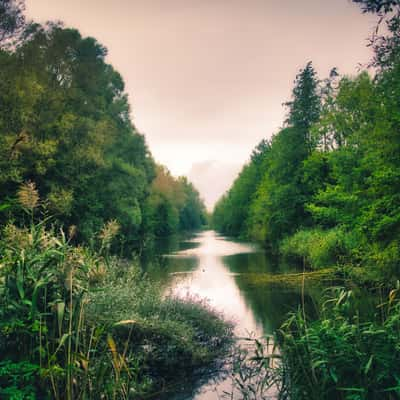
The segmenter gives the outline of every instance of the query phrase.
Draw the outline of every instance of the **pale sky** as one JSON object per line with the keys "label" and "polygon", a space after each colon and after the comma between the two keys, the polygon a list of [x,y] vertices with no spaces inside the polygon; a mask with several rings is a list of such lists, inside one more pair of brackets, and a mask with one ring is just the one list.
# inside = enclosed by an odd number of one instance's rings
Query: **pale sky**
{"label": "pale sky", "polygon": [[337,67],[342,74],[356,74],[358,63],[365,64],[372,55],[365,45],[376,21],[371,15],[362,15],[358,7],[348,0],[89,0],[26,0],[27,16],[39,22],[50,20],[61,20],[68,26],[78,28],[84,36],[92,36],[109,49],[107,59],[123,76],[131,104],[133,120],[139,131],[145,134],[148,145],[156,161],[166,165],[174,175],[187,175],[197,187],[210,210],[221,194],[228,188],[258,142],[263,138],[270,137],[283,123],[285,111],[281,104],[289,99],[295,74],[311,59],[321,78],[325,78],[332,67]]}

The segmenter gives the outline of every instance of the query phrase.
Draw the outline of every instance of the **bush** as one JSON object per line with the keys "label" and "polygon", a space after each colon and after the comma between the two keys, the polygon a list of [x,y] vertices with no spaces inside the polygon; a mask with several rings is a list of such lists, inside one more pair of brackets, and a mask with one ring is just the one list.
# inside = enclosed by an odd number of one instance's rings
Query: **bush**
{"label": "bush", "polygon": [[336,264],[340,258],[344,256],[347,252],[345,245],[345,233],[339,228],[328,230],[315,229],[309,230],[302,230],[293,235],[283,240],[279,251],[285,256],[294,258],[300,261],[314,269],[324,268]]}
{"label": "bush", "polygon": [[14,363],[8,360],[0,361],[0,398],[6,400],[34,400],[39,398],[35,384],[35,380],[38,378],[39,366],[25,361]]}

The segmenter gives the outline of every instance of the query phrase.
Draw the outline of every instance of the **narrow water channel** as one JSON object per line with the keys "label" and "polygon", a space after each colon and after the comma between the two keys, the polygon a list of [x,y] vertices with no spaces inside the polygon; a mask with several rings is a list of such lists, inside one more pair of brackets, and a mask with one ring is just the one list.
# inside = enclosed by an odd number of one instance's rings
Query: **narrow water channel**
{"label": "narrow water channel", "polygon": [[[292,291],[261,286],[247,286],[241,276],[247,273],[269,273],[282,272],[281,266],[276,266],[260,247],[254,244],[234,241],[219,235],[214,231],[202,231],[189,239],[182,240],[175,243],[175,251],[167,250],[156,267],[148,268],[149,277],[162,284],[166,293],[182,297],[193,296],[204,299],[213,307],[222,313],[229,320],[234,322],[235,326],[234,332],[238,337],[261,336],[265,334],[270,334],[279,327],[288,311],[300,303],[300,293]],[[179,399],[192,400],[220,400],[222,391],[229,390],[229,382],[223,381],[217,384],[213,382],[208,382],[189,395]]]}

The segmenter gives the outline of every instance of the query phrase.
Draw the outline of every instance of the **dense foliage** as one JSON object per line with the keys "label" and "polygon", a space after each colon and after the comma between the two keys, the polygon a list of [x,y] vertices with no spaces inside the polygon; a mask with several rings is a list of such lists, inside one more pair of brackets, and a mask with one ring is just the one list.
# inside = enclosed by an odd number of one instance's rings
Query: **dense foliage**
{"label": "dense foliage", "polygon": [[198,229],[206,223],[206,211],[198,192],[190,182],[184,177],[174,178],[164,166],[156,166],[156,176],[152,183],[149,197],[147,202],[146,215],[145,213],[147,228],[157,236],[164,236],[172,234],[178,231],[187,231],[193,229]]}
{"label": "dense foliage", "polygon": [[[78,31],[52,23],[43,26],[25,21],[22,0],[0,0],[0,397],[6,399],[134,399],[160,395],[171,385],[189,378],[197,368],[211,365],[230,341],[232,329],[202,303],[162,297],[159,289],[145,278],[136,266],[114,259],[111,254],[142,247],[148,238],[198,228],[206,222],[204,207],[197,191],[185,178],[175,178],[163,167],[155,164],[143,138],[132,123],[122,78],[106,61],[107,50],[93,38],[83,38]],[[396,0],[354,0],[367,13],[378,13],[385,26],[372,37],[374,77],[367,70],[354,77],[340,77],[334,68],[328,79],[320,82],[310,61],[297,75],[284,126],[271,140],[260,143],[227,194],[218,202],[212,219],[216,228],[227,234],[257,239],[271,250],[296,259],[315,270],[340,265],[341,277],[365,283],[381,281],[389,297],[372,316],[362,317],[350,291],[338,291],[321,306],[318,318],[310,319],[304,307],[290,316],[279,332],[280,353],[265,354],[260,341],[250,359],[238,353],[235,383],[244,399],[259,399],[275,387],[291,399],[395,399],[400,395],[398,362],[400,319],[399,288],[386,290],[400,275],[400,3]]]}
{"label": "dense foliage", "polygon": [[253,238],[261,241],[272,250],[297,257],[315,268],[337,264],[364,267],[364,279],[394,279],[400,276],[400,138],[399,134],[400,62],[395,58],[391,65],[378,70],[374,78],[364,71],[355,77],[339,77],[335,69],[327,80],[319,82],[310,62],[297,76],[286,124],[263,148],[261,164],[252,158],[243,170],[227,194],[220,200],[215,209],[213,219],[216,228],[228,234]]}
{"label": "dense foliage", "polygon": [[319,317],[311,320],[302,307],[292,313],[278,331],[273,340],[260,341],[249,338],[247,342],[254,343],[253,347],[234,356],[235,369],[238,375],[234,379],[234,387],[243,400],[266,400],[272,397],[281,400],[293,399],[298,400],[397,400],[400,394],[398,353],[400,349],[400,316],[399,285],[389,293],[387,299],[380,299],[379,307],[373,311],[364,309],[360,314],[360,294],[341,287],[331,287],[325,291]]}
{"label": "dense foliage", "polygon": [[133,399],[175,390],[176,380],[191,379],[194,369],[211,365],[230,341],[231,327],[204,304],[194,299],[164,298],[159,288],[143,276],[136,261],[124,262],[113,257],[116,252],[126,255],[141,247],[152,237],[200,227],[205,221],[204,206],[195,187],[183,177],[175,179],[162,167],[156,166],[143,137],[131,122],[129,106],[122,78],[105,60],[108,51],[93,38],[83,38],[78,31],[52,22],[44,26],[24,21],[23,1],[0,0],[0,355],[0,398],[8,400],[25,399]]}
{"label": "dense foliage", "polygon": [[339,399],[352,400],[397,399],[400,394],[398,354],[400,350],[400,303],[397,297],[398,288],[392,291],[387,302],[381,304],[376,315],[366,320],[360,317],[352,292],[338,288],[333,295],[327,298],[322,308],[320,318],[315,321],[306,320],[302,311],[294,313],[282,327],[279,333],[280,343],[285,356],[284,360],[288,383],[286,389],[291,399],[321,399],[334,400]]}
{"label": "dense foliage", "polygon": [[[256,149],[249,164],[245,166],[242,172],[228,193],[216,206],[214,213],[214,221],[217,228],[229,234],[245,236],[249,236],[266,241],[269,246],[275,246],[285,236],[292,233],[308,219],[308,214],[305,208],[306,201],[309,197],[309,189],[307,185],[303,185],[303,163],[311,153],[314,141],[311,136],[310,127],[319,117],[320,100],[317,94],[317,84],[312,64],[308,63],[304,70],[300,72],[296,79],[292,102],[287,103],[290,111],[287,120],[287,126],[283,129],[268,142],[263,141]],[[238,212],[242,207],[247,211],[245,215]],[[241,220],[240,227],[233,223],[237,220]],[[245,206],[237,204],[244,199]],[[253,171],[251,175],[248,171]],[[247,191],[242,190],[247,187]]]}
{"label": "dense foliage", "polygon": [[[154,193],[152,181],[156,176],[156,167],[144,139],[131,122],[129,106],[122,78],[105,60],[107,50],[93,38],[83,38],[77,30],[64,28],[61,24],[35,25],[24,26],[26,34],[21,36],[24,20],[16,2],[2,0],[0,10],[4,24],[0,28],[1,39],[8,43],[14,38],[19,40],[16,45],[3,47],[0,51],[0,168],[0,203],[9,206],[0,216],[0,224],[13,219],[20,221],[21,214],[15,202],[16,190],[22,182],[33,181],[49,211],[65,229],[74,226],[78,229],[75,240],[88,243],[107,220],[116,219],[121,227],[119,235],[125,246],[131,249],[140,246],[149,235],[199,227],[203,206],[194,187],[182,178],[179,185],[169,189],[167,205],[179,210],[179,219],[168,221],[150,194]],[[164,229],[160,224],[165,224],[169,227]]]}
{"label": "dense foliage", "polygon": [[[251,159],[229,190],[216,206],[213,217],[214,226],[227,234],[258,239],[273,251],[300,261],[302,266],[317,269],[329,267],[344,284],[345,288],[329,288],[325,293],[330,293],[317,308],[317,316],[309,314],[304,304],[291,314],[275,336],[280,348],[279,354],[270,354],[254,357],[248,374],[245,361],[240,367],[255,381],[240,382],[240,389],[246,399],[269,398],[267,393],[257,397],[253,388],[269,389],[272,385],[280,389],[279,397],[283,399],[342,399],[351,400],[398,399],[400,395],[398,358],[400,338],[400,304],[398,299],[400,271],[400,7],[399,1],[373,0],[354,0],[367,13],[378,13],[380,22],[370,42],[375,56],[369,65],[375,68],[352,77],[340,77],[334,68],[327,80],[319,81],[309,62],[297,77],[285,125],[266,145],[261,164]],[[376,303],[365,312],[366,295]],[[279,360],[278,366],[270,365],[274,356]]]}

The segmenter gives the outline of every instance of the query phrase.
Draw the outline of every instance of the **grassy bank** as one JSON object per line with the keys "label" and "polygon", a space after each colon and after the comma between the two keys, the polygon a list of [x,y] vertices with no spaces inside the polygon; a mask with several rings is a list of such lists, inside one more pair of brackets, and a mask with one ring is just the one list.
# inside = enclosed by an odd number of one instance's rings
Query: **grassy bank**
{"label": "grassy bank", "polygon": [[279,253],[286,260],[301,265],[310,271],[324,271],[328,268],[333,268],[345,279],[353,281],[355,284],[366,287],[375,287],[383,284],[390,288],[395,284],[398,278],[398,271],[399,249],[398,244],[394,243],[384,248],[377,245],[368,243],[356,232],[347,231],[342,228],[325,229],[316,228],[301,230],[281,241],[279,247]]}
{"label": "grassy bank", "polygon": [[196,369],[209,366],[224,353],[231,336],[231,326],[223,321],[217,313],[195,299],[162,298],[159,288],[146,279],[135,264],[120,263],[117,259],[108,256],[108,249],[115,227],[109,224],[100,234],[98,252],[69,244],[72,237],[46,230],[41,223],[24,228],[9,224],[3,229],[0,244],[0,399],[140,399],[169,390],[177,382],[188,378]]}

